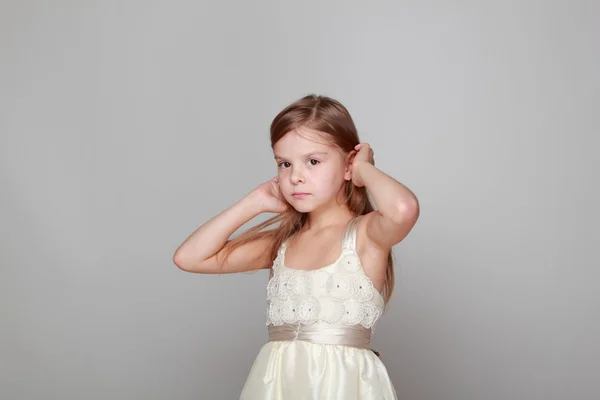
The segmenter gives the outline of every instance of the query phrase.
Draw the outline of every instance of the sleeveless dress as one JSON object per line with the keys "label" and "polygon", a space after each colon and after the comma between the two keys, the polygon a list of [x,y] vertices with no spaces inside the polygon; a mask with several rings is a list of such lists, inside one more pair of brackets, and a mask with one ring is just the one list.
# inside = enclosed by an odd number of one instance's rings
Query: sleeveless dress
{"label": "sleeveless dress", "polygon": [[348,225],[343,236],[341,254],[333,264],[314,270],[300,270],[289,268],[285,265],[285,253],[289,240],[283,243],[273,264],[273,274],[267,286],[268,311],[267,320],[269,340],[261,349],[252,366],[242,391],[240,400],[310,400],[317,399],[364,400],[380,400],[397,399],[397,395],[383,363],[369,346],[374,325],[383,313],[384,300],[365,273],[355,249],[356,237],[356,217]]}

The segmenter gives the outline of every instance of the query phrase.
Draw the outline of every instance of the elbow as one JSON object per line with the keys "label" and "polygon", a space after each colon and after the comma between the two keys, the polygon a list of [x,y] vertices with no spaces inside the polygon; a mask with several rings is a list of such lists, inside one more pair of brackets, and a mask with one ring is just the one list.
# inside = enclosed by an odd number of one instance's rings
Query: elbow
{"label": "elbow", "polygon": [[181,270],[186,271],[185,263],[179,251],[178,250],[174,253],[173,258],[173,263]]}
{"label": "elbow", "polygon": [[213,260],[211,259],[204,260],[185,253],[178,249],[173,256],[173,262],[181,271],[199,274],[207,274],[216,273]]}
{"label": "elbow", "polygon": [[173,263],[181,270],[185,272],[194,272],[194,269],[192,264],[189,259],[184,256],[186,255],[181,252],[179,248],[174,254],[173,257]]}
{"label": "elbow", "polygon": [[397,206],[395,211],[390,218],[395,224],[401,225],[406,224],[407,221],[411,221],[413,224],[418,219],[420,212],[419,201],[415,198],[408,201],[404,200],[400,202]]}

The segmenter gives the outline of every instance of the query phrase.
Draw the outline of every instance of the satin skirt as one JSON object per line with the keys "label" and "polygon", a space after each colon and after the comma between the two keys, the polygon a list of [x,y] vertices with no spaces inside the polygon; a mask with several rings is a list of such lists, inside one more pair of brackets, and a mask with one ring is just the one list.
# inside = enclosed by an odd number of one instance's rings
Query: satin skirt
{"label": "satin skirt", "polygon": [[397,400],[397,395],[384,365],[379,358],[372,350],[344,345],[315,343],[303,340],[271,340],[263,346],[253,364],[241,394],[240,400],[313,400],[317,399],[346,400]]}

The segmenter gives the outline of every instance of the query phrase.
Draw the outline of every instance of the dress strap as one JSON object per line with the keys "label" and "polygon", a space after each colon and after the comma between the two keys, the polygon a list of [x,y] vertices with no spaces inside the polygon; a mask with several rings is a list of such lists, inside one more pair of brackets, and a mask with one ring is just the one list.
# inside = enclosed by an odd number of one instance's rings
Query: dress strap
{"label": "dress strap", "polygon": [[289,242],[289,238],[286,238],[281,244],[278,250],[278,254],[282,255],[285,251],[287,248]]}
{"label": "dress strap", "polygon": [[282,243],[278,249],[276,258],[275,259],[272,266],[271,270],[271,274],[277,274],[278,273],[283,262],[285,257],[285,252],[287,248],[289,242],[289,238],[286,238]]}
{"label": "dress strap", "polygon": [[356,224],[360,216],[357,216],[351,220],[348,224],[344,233],[343,238],[342,246],[344,250],[348,250],[355,251],[356,249]]}

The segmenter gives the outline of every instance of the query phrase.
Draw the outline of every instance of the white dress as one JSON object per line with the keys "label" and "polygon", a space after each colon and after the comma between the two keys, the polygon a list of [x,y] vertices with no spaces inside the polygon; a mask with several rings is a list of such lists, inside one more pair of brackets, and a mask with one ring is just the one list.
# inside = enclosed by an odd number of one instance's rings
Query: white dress
{"label": "white dress", "polygon": [[240,400],[298,400],[331,399],[355,400],[364,399],[382,400],[397,399],[396,393],[384,365],[379,358],[369,347],[373,327],[383,312],[384,300],[365,273],[355,249],[356,235],[356,217],[349,224],[343,236],[342,253],[332,265],[309,271],[292,269],[285,266],[285,253],[287,242],[282,245],[273,266],[273,275],[267,286],[268,311],[267,316],[269,340],[261,349],[253,364],[241,394]]}

